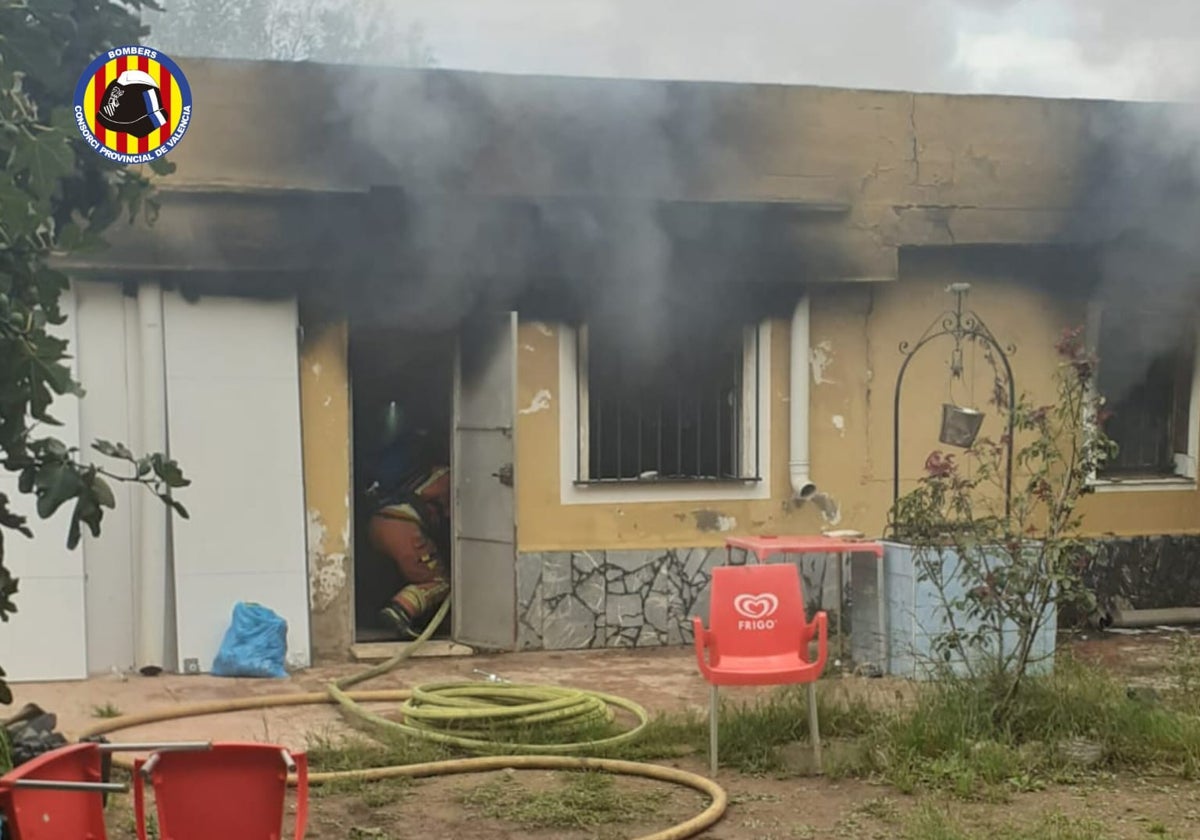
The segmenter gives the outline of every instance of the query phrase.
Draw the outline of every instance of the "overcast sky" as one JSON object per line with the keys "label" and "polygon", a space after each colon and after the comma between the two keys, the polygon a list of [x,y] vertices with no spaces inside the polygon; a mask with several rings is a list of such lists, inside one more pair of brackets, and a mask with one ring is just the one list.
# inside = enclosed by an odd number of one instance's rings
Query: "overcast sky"
{"label": "overcast sky", "polygon": [[800,83],[856,87],[1101,98],[1191,99],[1200,89],[1200,8],[1189,0],[781,0],[381,0],[401,20],[421,23],[439,66],[513,72]]}

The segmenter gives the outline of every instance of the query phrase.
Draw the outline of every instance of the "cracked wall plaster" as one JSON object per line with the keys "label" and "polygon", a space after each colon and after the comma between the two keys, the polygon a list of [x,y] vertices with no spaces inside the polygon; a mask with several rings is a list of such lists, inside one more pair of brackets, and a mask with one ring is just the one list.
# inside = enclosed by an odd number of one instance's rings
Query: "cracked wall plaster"
{"label": "cracked wall plaster", "polygon": [[[347,571],[346,554],[341,552],[327,552],[325,548],[326,530],[323,520],[318,511],[309,510],[307,535],[308,543],[308,559],[310,610],[317,612],[327,609],[342,595],[347,585]],[[343,545],[347,535],[344,528]]]}
{"label": "cracked wall plaster", "polygon": [[552,395],[549,390],[543,389],[537,392],[532,399],[529,406],[518,411],[522,415],[528,415],[548,410],[551,406],[552,399]]}
{"label": "cracked wall plaster", "polygon": [[817,385],[828,384],[835,384],[834,380],[827,377],[826,372],[832,364],[834,359],[833,347],[830,341],[826,340],[818,343],[810,348],[809,357],[813,384]]}

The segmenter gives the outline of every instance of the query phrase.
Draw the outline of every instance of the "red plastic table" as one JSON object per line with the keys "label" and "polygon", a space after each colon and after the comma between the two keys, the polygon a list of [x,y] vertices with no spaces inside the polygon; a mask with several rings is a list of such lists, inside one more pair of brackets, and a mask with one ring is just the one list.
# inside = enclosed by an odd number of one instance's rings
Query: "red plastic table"
{"label": "red plastic table", "polygon": [[839,653],[844,656],[841,615],[844,602],[840,561],[843,555],[855,553],[873,553],[876,558],[877,609],[881,640],[881,657],[880,668],[886,674],[889,669],[890,655],[884,573],[884,555],[882,543],[876,541],[834,537],[823,535],[796,535],[792,536],[743,536],[726,538],[727,564],[731,563],[733,550],[738,549],[753,555],[760,564],[772,556],[780,554],[807,554],[836,555],[839,560],[839,617],[837,628]]}

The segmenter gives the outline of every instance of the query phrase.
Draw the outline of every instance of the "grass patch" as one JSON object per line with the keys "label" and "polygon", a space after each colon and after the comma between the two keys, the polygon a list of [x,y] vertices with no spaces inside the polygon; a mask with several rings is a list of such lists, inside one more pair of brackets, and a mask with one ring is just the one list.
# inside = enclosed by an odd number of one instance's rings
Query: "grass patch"
{"label": "grass patch", "polygon": [[[865,738],[859,766],[848,769],[853,773],[874,773],[906,793],[921,788],[942,788],[963,797],[1003,797],[1013,790],[1033,790],[1053,781],[1066,781],[1103,769],[1163,773],[1194,779],[1200,766],[1200,717],[1167,703],[1127,692],[1126,687],[1109,673],[1060,656],[1054,675],[1028,679],[1010,717],[1003,723],[996,722],[996,694],[987,683],[953,679],[923,687],[913,709],[885,717]],[[1079,740],[1099,746],[1100,756],[1096,764],[1080,766],[1063,745]]]}
{"label": "grass patch", "polygon": [[509,774],[479,786],[464,794],[461,800],[466,807],[484,816],[515,824],[524,828],[589,829],[606,825],[627,823],[655,815],[666,798],[665,792],[620,790],[612,776],[596,772],[580,771],[556,774],[556,785],[545,791],[531,791]]}
{"label": "grass patch", "polygon": [[[449,751],[437,744],[398,737],[382,741],[369,741],[353,735],[334,737],[310,734],[307,746],[308,761],[313,772],[338,772],[421,763],[444,760],[451,755]],[[339,779],[317,785],[312,788],[315,797],[354,793],[371,807],[382,807],[394,803],[404,796],[416,782],[404,776],[376,781],[354,778]]]}
{"label": "grass patch", "polygon": [[946,808],[925,803],[915,809],[905,821],[903,837],[907,840],[1108,840],[1112,830],[1096,820],[1068,816],[1058,811],[1044,814],[1029,826],[998,826],[967,827]]}
{"label": "grass patch", "polygon": [[[157,814],[152,806],[147,809],[145,820],[146,837],[150,840],[160,840],[160,833],[157,818]],[[126,816],[125,821],[129,835],[136,835],[138,827],[136,819],[134,814],[131,813]]]}
{"label": "grass patch", "polygon": [[1167,700],[1178,709],[1194,714],[1200,714],[1200,645],[1191,633],[1183,633],[1175,636],[1172,640],[1172,648],[1167,670],[1171,680],[1171,686],[1167,693]]}
{"label": "grass patch", "polygon": [[384,740],[368,740],[357,735],[331,736],[319,734],[309,734],[306,753],[313,772],[339,772],[352,770],[440,761],[453,756],[453,752],[436,743],[398,736]]}
{"label": "grass patch", "polygon": [[[741,704],[723,699],[720,711],[720,766],[753,775],[787,772],[788,762],[781,748],[808,738],[807,692],[803,686],[786,688]],[[360,738],[331,739],[318,737],[310,739],[309,758],[314,770],[330,771],[440,760],[468,754],[506,754],[512,751],[501,744],[489,749],[467,751],[395,733],[380,744]],[[707,715],[695,712],[660,714],[652,718],[636,740],[601,748],[582,747],[575,753],[637,761],[655,761],[707,753],[709,736]],[[630,715],[619,711],[615,719],[572,722],[559,726],[534,726],[496,727],[474,732],[467,721],[459,729],[447,728],[447,733],[501,742],[548,744],[589,743],[607,739],[634,726]],[[876,717],[864,703],[835,698],[829,685],[819,685],[817,693],[822,738],[840,738],[865,734]]]}
{"label": "grass patch", "polygon": [[[723,700],[719,711],[720,765],[750,775],[781,774],[790,769],[783,748],[809,738],[807,692],[804,687],[787,687],[749,701],[738,703]],[[658,760],[692,754],[707,755],[709,737],[707,716],[693,712],[661,715],[653,719],[636,743],[619,747],[613,752],[614,756],[633,760]],[[864,702],[834,698],[824,684],[819,686],[816,694],[822,739],[859,736],[869,731],[875,716]]]}
{"label": "grass patch", "polygon": [[[1060,652],[1053,675],[1028,678],[1009,717],[997,722],[997,692],[985,681],[947,680],[919,686],[912,704],[885,712],[839,690],[837,679],[819,683],[817,693],[822,739],[833,740],[838,748],[825,751],[825,772],[830,776],[870,777],[889,783],[903,792],[943,790],[962,798],[1004,801],[1013,793],[1091,777],[1100,772],[1124,771],[1194,778],[1200,775],[1200,656],[1191,641],[1183,640],[1172,664],[1173,685],[1159,694],[1127,691],[1126,684],[1101,667],[1085,665]],[[721,766],[747,775],[788,774],[800,766],[786,748],[808,740],[807,690],[800,686],[781,689],[747,702],[724,701],[720,710]],[[344,770],[442,760],[463,752],[399,734],[379,744],[359,738],[313,739],[308,752],[315,771]],[[707,715],[693,711],[655,716],[636,741],[599,751],[582,749],[577,752],[648,762],[708,753]],[[629,725],[622,715],[614,724],[601,721],[583,728],[510,730],[503,735],[546,743],[599,740]],[[1097,761],[1082,764],[1063,747],[1074,742],[1098,745]],[[332,790],[363,789],[362,781],[336,783]]]}
{"label": "grass patch", "polygon": [[92,710],[92,716],[97,718],[110,719],[122,716],[121,710],[109,701],[102,705],[94,706]]}

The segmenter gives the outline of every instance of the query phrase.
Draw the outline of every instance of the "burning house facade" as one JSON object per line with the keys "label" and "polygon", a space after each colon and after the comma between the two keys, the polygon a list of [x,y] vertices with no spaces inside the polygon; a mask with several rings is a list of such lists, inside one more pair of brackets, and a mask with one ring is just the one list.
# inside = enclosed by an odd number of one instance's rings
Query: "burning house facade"
{"label": "burning house facade", "polygon": [[[111,250],[72,259],[75,349],[88,398],[71,407],[74,434],[164,445],[192,478],[186,523],[124,497],[103,535],[68,554],[45,523],[22,579],[22,611],[10,630],[52,634],[63,653],[54,675],[4,665],[20,678],[71,677],[133,666],[208,671],[235,601],[261,601],[289,619],[292,664],[348,657],[355,644],[380,638],[370,624],[393,582],[365,539],[362,477],[392,402],[450,460],[454,485],[450,642],[492,649],[570,649],[686,643],[727,535],[810,533],[837,527],[880,535],[892,497],[893,386],[908,342],[945,307],[950,283],[970,283],[970,301],[1013,355],[1017,390],[1051,396],[1055,341],[1065,327],[1086,323],[1114,396],[1121,457],[1087,501],[1086,526],[1100,549],[1096,584],[1106,604],[1141,607],[1200,605],[1192,563],[1200,546],[1200,386],[1189,240],[1157,241],[1162,200],[1126,162],[1134,125],[1171,117],[1172,109],[1109,103],[909,94],[777,86],[568,79],[199,60],[183,62],[196,98],[195,117],[162,188],[158,223],[113,232]],[[902,487],[912,486],[934,447],[943,402],[986,404],[987,372],[951,383],[937,354],[907,371],[899,461]],[[79,626],[58,628],[63,609],[38,610],[39,597],[79,604]]]}

